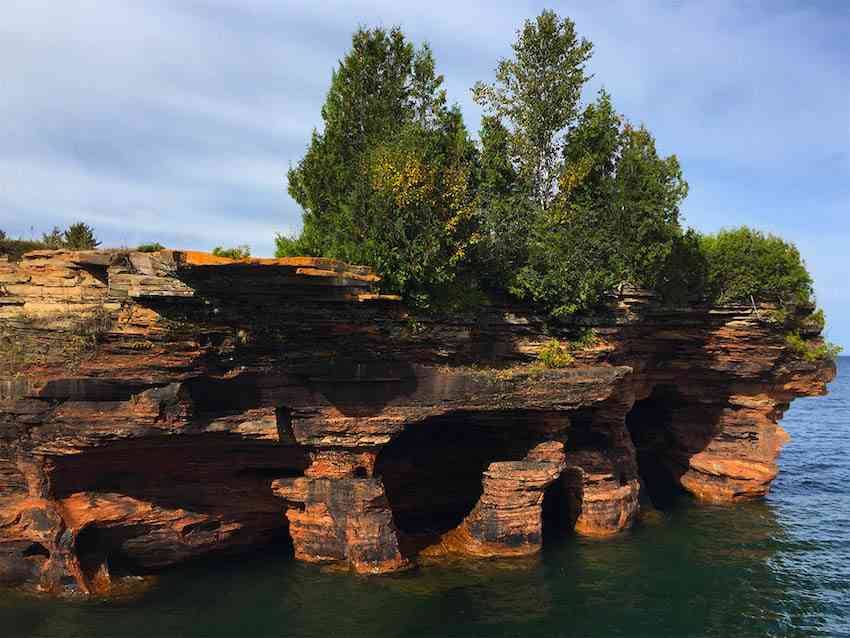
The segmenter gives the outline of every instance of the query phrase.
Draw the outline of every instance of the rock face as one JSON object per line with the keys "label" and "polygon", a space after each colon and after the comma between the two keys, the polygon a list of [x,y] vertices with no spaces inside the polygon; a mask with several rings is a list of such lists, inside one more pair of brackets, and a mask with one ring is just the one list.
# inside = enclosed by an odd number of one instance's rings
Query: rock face
{"label": "rock face", "polygon": [[[777,473],[776,459],[787,436],[777,424],[793,397],[822,394],[835,372],[833,364],[795,359],[764,308],[663,308],[648,294],[624,288],[602,315],[554,327],[515,307],[489,306],[472,318],[414,316],[395,298],[373,292],[377,277],[365,268],[314,258],[235,261],[192,252],[32,252],[19,263],[0,262],[0,582],[52,592],[108,593],[125,574],[143,574],[203,554],[273,543],[291,545],[297,560],[338,565],[366,573],[391,572],[446,553],[483,557],[534,554],[547,537],[570,532],[600,537],[631,527],[644,507],[662,506],[671,489],[684,489],[703,501],[727,502],[763,496]],[[550,371],[535,364],[537,353],[553,337],[565,343],[590,327],[598,338],[575,352],[575,365]]]}

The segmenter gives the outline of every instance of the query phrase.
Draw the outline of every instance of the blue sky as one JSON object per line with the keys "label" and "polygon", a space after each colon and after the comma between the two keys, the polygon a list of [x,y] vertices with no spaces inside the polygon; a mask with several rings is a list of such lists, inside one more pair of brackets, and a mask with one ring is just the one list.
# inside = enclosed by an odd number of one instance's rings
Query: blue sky
{"label": "blue sky", "polygon": [[827,311],[830,338],[850,348],[850,39],[850,2],[638,2],[431,2],[425,3],[250,0],[65,2],[32,0],[5,5],[0,29],[0,227],[11,235],[28,236],[81,219],[93,225],[105,244],[119,246],[154,241],[176,247],[208,249],[216,245],[250,244],[255,255],[271,255],[274,233],[297,231],[301,212],[286,192],[285,171],[302,156],[312,128],[320,124],[320,110],[332,71],[358,25],[400,25],[415,42],[430,41],[451,100],[460,104],[469,127],[477,130],[480,113],[468,91],[476,80],[491,80],[497,59],[507,55],[521,21],[548,7],[573,18],[580,33],[595,43],[590,93],[605,85],[621,112],[652,129],[661,151],[679,156],[691,188],[683,209],[687,223],[705,231],[746,223],[781,235],[797,243],[814,275],[818,299]]}

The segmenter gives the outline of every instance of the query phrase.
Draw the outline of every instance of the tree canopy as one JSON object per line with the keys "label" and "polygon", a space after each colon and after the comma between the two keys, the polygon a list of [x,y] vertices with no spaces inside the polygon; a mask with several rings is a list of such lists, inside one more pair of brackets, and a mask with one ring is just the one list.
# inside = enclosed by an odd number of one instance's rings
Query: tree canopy
{"label": "tree canopy", "polygon": [[437,74],[429,46],[413,47],[397,27],[388,31],[377,28],[357,30],[352,39],[352,48],[333,73],[330,88],[322,111],[323,131],[314,131],[306,155],[289,173],[289,192],[304,210],[302,234],[296,238],[277,236],[278,255],[304,254],[321,255],[374,266],[383,275],[387,286],[425,304],[435,289],[453,285],[463,271],[472,246],[476,241],[477,198],[475,188],[477,151],[466,130],[459,109],[447,106],[442,76]]}
{"label": "tree canopy", "polygon": [[735,302],[745,298],[799,302],[811,298],[811,280],[796,249],[779,239],[744,228],[707,237],[683,225],[679,209],[689,190],[677,156],[660,154],[653,134],[643,125],[635,125],[617,112],[611,95],[602,89],[592,102],[581,104],[594,45],[578,35],[574,22],[546,10],[520,27],[510,57],[497,62],[494,83],[476,83],[472,96],[484,109],[477,143],[471,139],[458,108],[449,104],[429,45],[413,46],[399,29],[359,29],[334,73],[322,111],[323,128],[314,131],[304,157],[289,172],[289,193],[303,208],[303,229],[297,237],[277,236],[277,256],[303,254],[330,257],[373,266],[383,277],[383,286],[421,307],[440,306],[451,300],[474,301],[487,294],[507,294],[532,303],[556,317],[594,310],[611,290],[625,281],[658,291],[668,303]]}

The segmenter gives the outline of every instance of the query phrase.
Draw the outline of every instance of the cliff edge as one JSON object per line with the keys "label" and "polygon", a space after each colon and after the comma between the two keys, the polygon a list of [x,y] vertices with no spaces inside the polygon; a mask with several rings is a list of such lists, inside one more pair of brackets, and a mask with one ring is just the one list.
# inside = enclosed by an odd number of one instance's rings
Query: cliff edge
{"label": "cliff edge", "polygon": [[[726,502],[762,497],[777,474],[777,457],[788,436],[777,424],[794,397],[824,394],[836,368],[829,360],[807,361],[790,350],[768,307],[662,307],[651,294],[623,287],[603,313],[554,326],[518,307],[491,305],[472,316],[415,316],[394,297],[373,292],[377,277],[367,268],[316,258],[230,260],[201,253],[168,250],[152,253],[120,251],[41,251],[29,253],[19,263],[0,262],[0,582],[55,593],[108,593],[124,575],[144,574],[212,551],[232,551],[268,543],[290,544],[297,560],[342,565],[364,573],[390,572],[447,554],[506,557],[538,552],[547,536],[571,532],[600,537],[631,527],[642,509],[662,507],[671,490],[684,489],[703,501]],[[540,353],[555,340],[570,353],[570,366],[551,368],[539,363]],[[803,336],[818,342],[817,328]]]}

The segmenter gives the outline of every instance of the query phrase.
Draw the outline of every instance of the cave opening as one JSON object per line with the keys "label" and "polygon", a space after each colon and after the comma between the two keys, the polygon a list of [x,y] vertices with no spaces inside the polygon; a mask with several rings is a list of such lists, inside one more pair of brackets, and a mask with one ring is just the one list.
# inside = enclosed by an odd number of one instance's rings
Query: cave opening
{"label": "cave opening", "polygon": [[78,533],[75,540],[74,548],[80,568],[84,576],[89,583],[94,583],[103,571],[110,577],[140,574],[144,571],[124,550],[123,543],[129,538],[140,533],[134,528],[109,528],[90,523]]}
{"label": "cave opening", "polygon": [[560,477],[553,482],[545,489],[542,507],[542,546],[546,547],[563,540],[570,536],[574,527],[576,516],[576,511],[571,502],[571,490],[575,485],[570,479],[570,470],[566,469]]}
{"label": "cave opening", "polygon": [[527,425],[528,415],[511,412],[477,413],[458,412],[425,420],[408,426],[403,433],[382,449],[376,460],[374,476],[381,478],[404,551],[410,555],[459,525],[475,506],[483,492],[483,473],[493,461],[521,460],[536,441],[535,435]]}
{"label": "cave opening", "polygon": [[[75,547],[84,576],[91,582],[102,570],[111,575],[141,575],[208,554],[248,552],[255,548],[292,555],[292,539],[282,503],[272,491],[270,482],[279,478],[302,477],[310,461],[305,449],[293,444],[280,444],[273,439],[251,440],[216,432],[178,439],[174,437],[152,437],[112,443],[79,454],[51,458],[49,467],[54,498],[77,498],[82,506],[93,508],[91,524],[79,532]],[[136,520],[104,525],[98,517],[97,507],[133,512]],[[199,521],[174,530],[168,526],[180,511],[196,514]]]}
{"label": "cave opening", "polygon": [[677,447],[672,428],[673,414],[675,410],[683,405],[683,399],[674,386],[663,385],[655,387],[647,398],[636,401],[626,416],[626,425],[636,450],[638,466],[642,487],[653,506],[658,509],[669,509],[682,491],[676,476],[676,460],[673,455]]}

